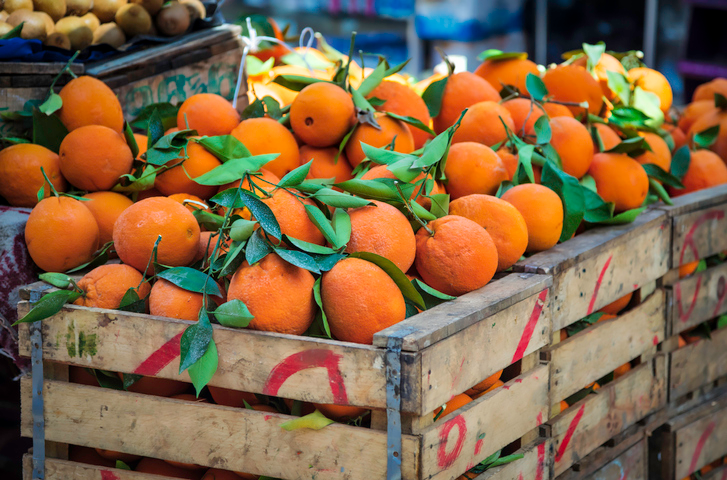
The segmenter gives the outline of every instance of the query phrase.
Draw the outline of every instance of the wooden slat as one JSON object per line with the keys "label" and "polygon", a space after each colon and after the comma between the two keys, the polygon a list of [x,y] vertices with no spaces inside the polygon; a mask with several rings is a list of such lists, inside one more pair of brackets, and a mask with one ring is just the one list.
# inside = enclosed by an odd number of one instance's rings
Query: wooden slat
{"label": "wooden slat", "polygon": [[453,479],[492,454],[542,423],[548,414],[547,398],[548,392],[548,366],[542,365],[514,379],[456,411],[440,419],[422,433],[422,479]]}
{"label": "wooden slat", "polygon": [[686,213],[690,213],[699,210],[703,210],[719,204],[727,202],[727,185],[720,185],[712,188],[702,190],[678,197],[672,198],[673,206],[660,206],[659,209],[666,211],[670,217],[675,217]]}
{"label": "wooden slat", "polygon": [[555,462],[555,476],[559,475],[614,436],[665,405],[666,399],[666,355],[657,355],[654,359],[635,368],[624,376],[602,388],[578,402],[550,421],[551,433],[554,440]]}
{"label": "wooden slat", "polygon": [[669,270],[670,248],[670,224],[664,212],[651,210],[644,213],[632,224],[593,229],[548,250],[525,259],[514,266],[515,270],[553,276],[553,330],[557,331],[567,326],[623,296],[663,276]]}
{"label": "wooden slat", "polygon": [[670,370],[669,401],[676,399],[696,390],[700,387],[727,375],[727,327],[711,332],[711,339],[703,339],[697,342],[678,349],[671,353]]}
{"label": "wooden slat", "polygon": [[705,416],[683,428],[676,431],[675,472],[675,478],[680,479],[727,454],[727,408],[723,408]]}
{"label": "wooden slat", "polygon": [[[75,462],[50,458],[46,458],[45,465],[45,480],[160,480],[165,479],[174,480],[169,477],[152,474],[138,473],[131,471],[122,469],[108,468]],[[23,456],[23,480],[32,480],[32,455],[28,454]]]}
{"label": "wooden slat", "polygon": [[[152,396],[53,381],[44,383],[45,408],[49,412],[45,422],[46,436],[49,440],[72,442],[80,446],[87,446],[164,459],[281,478],[300,478],[301,472],[319,479],[339,479],[343,476],[353,479],[386,479],[387,433],[340,424],[332,424],[321,430],[302,429],[289,432],[282,429],[281,424],[294,418],[290,416]],[[404,435],[402,439],[402,470],[405,478],[415,478],[418,474],[420,439]],[[24,380],[21,385],[23,405],[21,419],[21,433],[26,436],[31,434],[32,420],[29,404],[31,392],[30,380]]]}
{"label": "wooden slat", "polygon": [[551,401],[555,404],[577,392],[586,386],[647,351],[652,349],[665,338],[666,331],[664,296],[663,290],[657,290],[641,305],[619,317],[603,322],[599,322],[558,344],[544,350],[545,354],[549,355],[551,368]]}
{"label": "wooden slat", "polygon": [[673,218],[673,229],[672,266],[676,267],[699,259],[708,257],[727,249],[727,202],[704,209],[677,216]]}
{"label": "wooden slat", "polygon": [[550,463],[552,463],[551,443],[549,439],[541,438],[534,441],[513,453],[522,454],[523,458],[499,467],[488,470],[475,478],[474,480],[550,480]]}
{"label": "wooden slat", "polygon": [[702,480],[723,480],[727,479],[727,464],[722,466],[714,469],[703,475],[702,476]]}
{"label": "wooden slat", "polygon": [[374,345],[385,347],[389,336],[403,336],[402,350],[407,351],[419,351],[497,313],[505,310],[523,300],[539,294],[553,283],[550,278],[540,275],[529,275],[511,274],[493,281],[481,289],[461,296],[454,302],[447,302],[401,322],[374,335]]}
{"label": "wooden slat", "polygon": [[[549,343],[551,318],[550,311],[550,299],[546,289],[514,304],[421,351],[422,367],[421,371],[422,401],[422,413],[430,412],[453,396],[466,390],[498,371],[512,364]],[[452,319],[456,319],[460,308],[476,308],[475,298],[461,307],[462,298],[447,305],[454,310]],[[449,311],[441,308],[440,315],[449,315]]]}
{"label": "wooden slat", "polygon": [[647,456],[648,448],[647,441],[645,438],[628,449],[615,459],[608,463],[588,478],[594,480],[644,480],[648,478],[647,471]]}
{"label": "wooden slat", "polygon": [[671,333],[674,335],[698,325],[703,322],[714,318],[727,311],[727,273],[727,264],[721,264],[690,276],[679,281],[674,284],[672,290],[670,318],[672,322]]}
{"label": "wooden slat", "polygon": [[[226,328],[214,325],[214,337],[218,351],[219,365],[210,385],[319,403],[342,403],[377,408],[386,408],[384,350],[375,347],[314,338]],[[67,306],[58,314],[41,322],[44,341],[44,359],[86,367],[129,373],[138,373],[189,382],[188,373],[179,374],[179,337],[191,322],[147,315],[73,306]],[[402,408],[408,412],[418,413],[421,372],[417,355],[404,353],[402,357]],[[21,356],[30,356],[29,330],[26,324],[19,329],[19,347]],[[20,316],[30,307],[26,301],[19,304]],[[337,401],[329,385],[335,386],[339,393]]]}
{"label": "wooden slat", "polygon": [[[66,66],[67,62],[0,62],[0,75],[38,75],[43,74],[56,75]],[[85,66],[81,63],[73,63],[69,68],[74,74],[81,75],[85,73]]]}

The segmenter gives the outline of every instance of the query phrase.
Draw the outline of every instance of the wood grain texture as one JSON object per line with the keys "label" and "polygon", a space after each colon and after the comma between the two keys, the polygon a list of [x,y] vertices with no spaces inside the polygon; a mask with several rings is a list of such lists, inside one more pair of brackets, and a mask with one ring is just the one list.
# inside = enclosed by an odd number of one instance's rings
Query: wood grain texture
{"label": "wood grain texture", "polygon": [[687,345],[674,351],[670,355],[669,396],[670,402],[722,377],[727,375],[727,327],[711,332],[711,339],[703,339],[695,343]]}
{"label": "wood grain texture", "polygon": [[[319,479],[386,479],[386,433],[337,423],[318,431],[306,429],[283,431],[281,424],[294,418],[286,415],[157,397],[54,381],[49,381],[44,384],[46,410],[46,437],[54,441],[71,441],[75,444],[231,470],[291,479],[301,478],[301,472]],[[402,440],[402,468],[405,479],[418,477],[419,438],[403,435]],[[30,435],[32,418],[24,407],[21,420],[21,434]],[[21,386],[23,403],[30,400],[30,380],[24,380]]]}
{"label": "wood grain texture", "polygon": [[680,479],[684,477],[727,454],[727,407],[713,412],[686,426],[676,431],[675,442],[675,478]]}
{"label": "wood grain texture", "polygon": [[666,356],[658,355],[651,361],[639,366],[617,380],[608,384],[575,404],[548,422],[554,442],[555,458],[555,476],[562,474],[575,463],[584,458],[608,440],[653,412],[663,407],[666,402]]}
{"label": "wood grain texture", "polygon": [[[51,458],[47,458],[45,462],[45,480],[160,480],[164,479],[173,480],[172,477],[141,473],[120,469],[114,469],[64,460]],[[23,480],[32,480],[32,454],[27,454],[23,456]]]}
{"label": "wood grain texture", "polygon": [[551,401],[556,404],[624,364],[638,357],[643,353],[652,349],[657,344],[664,340],[666,332],[664,295],[663,290],[657,290],[642,304],[617,318],[597,323],[552,347],[546,348],[544,352],[550,355],[551,375]]}
{"label": "wood grain texture", "polygon": [[543,365],[512,380],[500,387],[442,418],[422,433],[422,478],[426,480],[431,479],[451,479],[468,470],[491,454],[505,446],[542,423],[548,413],[547,401],[548,387],[547,383],[548,367]]}
{"label": "wood grain texture", "polygon": [[[257,393],[270,393],[278,396],[319,403],[335,403],[335,398],[330,384],[343,391],[348,404],[378,408],[386,408],[384,350],[369,346],[305,337],[227,328],[215,324],[214,333],[219,359],[218,369],[210,385]],[[178,337],[191,322],[141,314],[73,306],[67,306],[58,314],[42,322],[44,359],[85,367],[130,373],[145,373],[137,370],[165,345],[178,343]],[[402,354],[402,408],[408,412],[419,412],[420,367],[416,354],[406,354]],[[179,374],[179,349],[157,373],[145,374],[189,382],[188,373]],[[19,332],[20,355],[30,356],[29,331],[27,325],[21,325]],[[19,307],[21,314],[29,308],[28,302],[20,302]],[[281,375],[271,375],[275,367]],[[340,383],[335,375],[340,374]]]}
{"label": "wood grain texture", "polygon": [[[443,340],[436,343],[421,351],[422,414],[432,411],[453,396],[470,388],[496,372],[535,352],[549,342],[551,317],[548,290],[543,290],[476,323]],[[455,308],[461,299],[450,304]]]}
{"label": "wood grain texture", "polygon": [[507,464],[488,470],[475,478],[474,480],[550,480],[550,467],[552,460],[551,442],[549,439],[539,438],[516,451],[515,454],[522,454],[523,458]]}
{"label": "wood grain texture", "polygon": [[669,269],[671,235],[669,222],[663,211],[650,210],[642,214],[633,224],[593,229],[551,249],[523,260],[514,266],[516,270],[553,276],[553,331],[559,330],[646,284],[663,276]]}
{"label": "wood grain texture", "polygon": [[657,208],[664,211],[671,217],[675,217],[685,213],[690,213],[698,210],[702,210],[723,203],[727,203],[727,185],[720,185],[712,188],[702,190],[678,197],[672,198],[673,206],[668,206],[664,205]]}
{"label": "wood grain texture", "polygon": [[727,263],[707,269],[677,282],[673,285],[670,308],[672,309],[670,316],[672,323],[672,336],[727,312]]}
{"label": "wood grain texture", "polygon": [[495,280],[482,288],[459,297],[455,301],[447,302],[401,322],[374,335],[374,345],[385,347],[389,336],[403,336],[402,349],[406,351],[419,351],[495,314],[506,310],[521,301],[539,294],[553,283],[547,276],[537,275],[510,274]]}
{"label": "wood grain texture", "polygon": [[707,208],[673,217],[672,265],[676,267],[713,255],[727,249],[727,202]]}
{"label": "wood grain texture", "polygon": [[647,457],[648,447],[646,439],[644,438],[587,478],[594,480],[644,480],[648,478],[647,471]]}

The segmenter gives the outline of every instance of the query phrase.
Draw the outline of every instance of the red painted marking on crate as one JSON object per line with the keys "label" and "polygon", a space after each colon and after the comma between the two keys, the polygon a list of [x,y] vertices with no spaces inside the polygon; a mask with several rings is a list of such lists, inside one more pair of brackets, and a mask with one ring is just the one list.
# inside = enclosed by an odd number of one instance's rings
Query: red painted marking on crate
{"label": "red painted marking on crate", "polygon": [[263,394],[276,396],[279,390],[285,381],[294,374],[306,369],[315,368],[327,368],[329,380],[329,385],[332,391],[334,399],[334,403],[343,405],[348,404],[347,394],[340,368],[340,362],[342,355],[336,354],[328,350],[322,349],[309,349],[291,355],[275,366],[272,370],[266,382],[263,390]]}
{"label": "red painted marking on crate", "polygon": [[475,447],[475,455],[479,455],[482,449],[484,441],[484,436],[482,433],[478,433],[478,435]]}
{"label": "red painted marking on crate", "polygon": [[722,477],[721,475],[721,480],[727,480],[727,470],[726,468],[723,472]]}
{"label": "red painted marking on crate", "polygon": [[522,472],[520,472],[518,476],[518,479],[516,480],[524,480],[524,478]]}
{"label": "red painted marking on crate", "polygon": [[182,336],[182,332],[180,332],[153,353],[136,368],[132,373],[140,375],[151,376],[156,375],[176,358],[180,356],[180,341]]}
{"label": "red painted marking on crate", "polygon": [[473,467],[474,469],[474,464],[473,462],[469,462],[466,467],[466,471],[468,471],[472,469]]}
{"label": "red painted marking on crate", "polygon": [[569,426],[563,439],[556,453],[555,460],[556,462],[560,461],[565,453],[579,422],[581,421],[585,408],[585,404],[580,407],[580,408],[574,417]]}
{"label": "red painted marking on crate", "polygon": [[681,283],[676,283],[674,286],[675,301],[677,305],[679,317],[681,322],[686,322],[690,317],[693,312],[696,305],[696,301],[701,288],[702,276],[698,276],[696,284],[695,291],[688,310],[684,311],[682,304],[682,300]]}
{"label": "red painted marking on crate", "polygon": [[689,472],[695,472],[697,464],[703,448],[710,435],[711,435],[716,426],[716,422],[714,420],[706,427],[699,439],[689,467]]}
{"label": "red painted marking on crate", "polygon": [[653,344],[654,346],[658,345],[659,341],[658,335],[654,335],[653,340]]}
{"label": "red painted marking on crate", "polygon": [[604,277],[607,270],[610,265],[613,255],[610,255],[606,261],[600,273],[595,286],[592,297],[589,303],[587,311],[587,315],[590,315],[593,311],[599,290]]}
{"label": "red painted marking on crate", "polygon": [[[542,480],[544,472],[545,464],[545,443],[540,443],[537,448],[537,455],[538,459],[537,464],[536,475],[535,480]],[[538,417],[540,422],[542,422],[542,413],[540,413]]]}
{"label": "red painted marking on crate", "polygon": [[693,237],[697,228],[702,224],[708,220],[713,220],[715,219],[720,220],[724,218],[724,212],[720,211],[709,211],[697,219],[691,227],[685,237],[683,244],[679,262],[679,266],[683,265],[683,260],[688,246],[691,249],[695,260],[700,259],[699,254]]}
{"label": "red painted marking on crate", "polygon": [[120,480],[120,477],[114,473],[108,470],[100,470],[101,478],[103,480]]}
{"label": "red painted marking on crate", "polygon": [[[439,435],[439,446],[437,454],[438,463],[439,467],[445,469],[450,467],[456,460],[459,456],[463,448],[467,430],[466,421],[460,414],[458,416],[448,421],[443,425]],[[449,433],[456,426],[458,429],[458,440],[451,452],[447,452],[447,446]]]}
{"label": "red painted marking on crate", "polygon": [[511,363],[513,363],[522,359],[531,339],[543,309],[545,301],[547,297],[547,288],[546,290],[541,291],[537,299],[533,310],[520,339]]}
{"label": "red painted marking on crate", "polygon": [[721,275],[718,281],[717,292],[718,301],[713,313],[713,318],[719,314],[726,295],[727,293],[727,289],[725,285],[725,277]]}
{"label": "red painted marking on crate", "polygon": [[463,357],[457,373],[453,378],[451,387],[452,387],[453,390],[458,379],[462,372],[463,366],[465,362],[465,358]]}

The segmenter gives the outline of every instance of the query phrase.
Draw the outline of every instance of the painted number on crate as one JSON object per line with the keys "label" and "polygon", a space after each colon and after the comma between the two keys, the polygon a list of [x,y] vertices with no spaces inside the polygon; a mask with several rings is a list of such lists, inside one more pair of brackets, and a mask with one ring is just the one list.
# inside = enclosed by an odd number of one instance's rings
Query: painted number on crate
{"label": "painted number on crate", "polygon": [[[677,306],[679,318],[681,322],[687,322],[690,318],[697,304],[697,301],[702,284],[702,276],[698,276],[696,280],[695,290],[688,308],[686,310],[682,301],[682,287],[681,283],[676,283],[674,286],[674,292],[675,302]],[[717,303],[713,311],[711,316],[714,317],[718,315],[727,296],[727,280],[724,275],[721,275],[717,281]]]}
{"label": "painted number on crate", "polygon": [[700,259],[697,246],[694,240],[694,235],[697,229],[704,223],[709,220],[722,220],[725,215],[723,211],[719,210],[715,210],[713,211],[709,211],[698,218],[690,228],[684,239],[680,256],[679,266],[683,265],[684,256],[688,248],[692,251],[695,260]]}
{"label": "painted number on crate", "polygon": [[343,356],[324,349],[310,349],[290,355],[274,367],[267,379],[263,390],[263,394],[275,396],[286,380],[293,375],[301,371],[313,368],[323,368],[327,369],[330,387],[336,404],[348,404],[348,398],[340,367],[340,361]]}
{"label": "painted number on crate", "polygon": [[587,315],[589,315],[593,312],[596,301],[604,276],[610,265],[613,255],[610,255],[606,261],[596,281],[594,289],[587,311]]}
{"label": "painted number on crate", "polygon": [[585,408],[585,403],[579,409],[574,417],[571,421],[564,437],[559,446],[555,457],[555,461],[558,462],[562,459],[575,432],[575,431],[583,416]]}
{"label": "painted number on crate", "polygon": [[699,439],[696,446],[695,451],[692,457],[689,469],[689,472],[694,472],[697,466],[699,458],[706,442],[714,430],[716,426],[716,422],[713,421],[706,427]]}
{"label": "painted number on crate", "polygon": [[522,359],[531,339],[545,304],[545,299],[546,301],[548,291],[546,290],[541,291],[537,299],[532,313],[526,325],[511,362],[514,363]]}

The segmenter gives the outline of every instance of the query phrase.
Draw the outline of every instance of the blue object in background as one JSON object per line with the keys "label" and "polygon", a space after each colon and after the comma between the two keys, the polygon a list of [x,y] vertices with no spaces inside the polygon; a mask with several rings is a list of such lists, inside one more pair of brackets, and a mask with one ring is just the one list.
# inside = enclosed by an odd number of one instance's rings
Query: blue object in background
{"label": "blue object in background", "polygon": [[432,40],[449,40],[467,42],[482,40],[495,36],[522,30],[524,0],[419,0],[416,4],[416,12],[415,23],[417,34],[421,39]]}
{"label": "blue object in background", "polygon": [[407,18],[415,13],[415,0],[375,0],[375,10],[377,15],[395,18]]}
{"label": "blue object in background", "polygon": [[[365,66],[373,68],[377,65],[378,61],[377,55],[384,55],[387,59],[390,65],[395,65],[405,61],[409,58],[406,39],[403,35],[399,35],[392,33],[358,33],[355,42],[355,51],[354,60],[360,63],[358,51],[363,51]],[[341,52],[347,55],[350,49],[350,37],[343,37],[327,36],[326,39],[331,46]]]}

